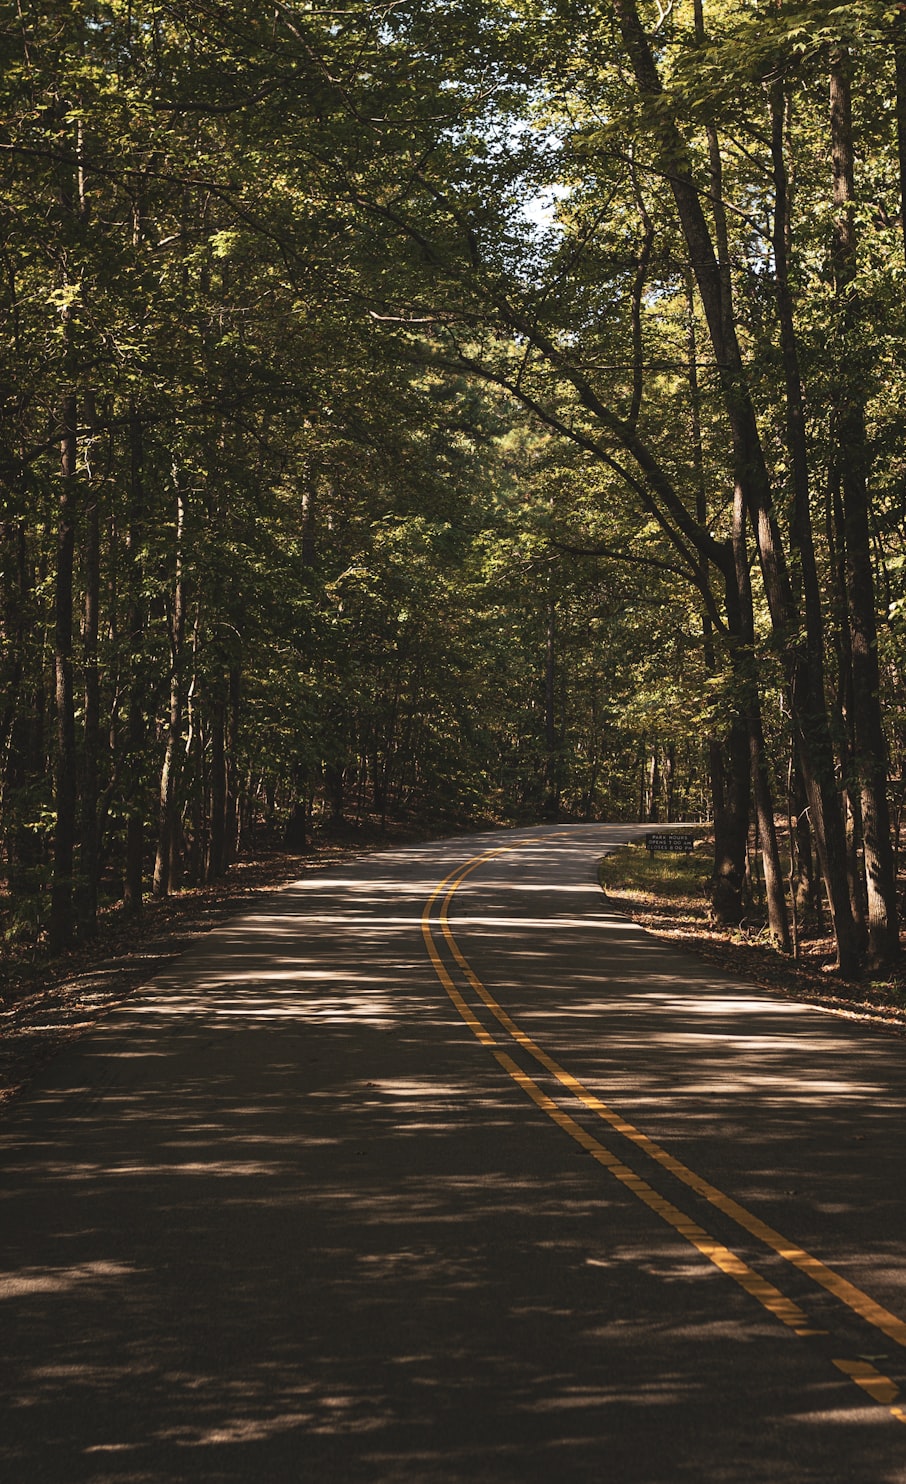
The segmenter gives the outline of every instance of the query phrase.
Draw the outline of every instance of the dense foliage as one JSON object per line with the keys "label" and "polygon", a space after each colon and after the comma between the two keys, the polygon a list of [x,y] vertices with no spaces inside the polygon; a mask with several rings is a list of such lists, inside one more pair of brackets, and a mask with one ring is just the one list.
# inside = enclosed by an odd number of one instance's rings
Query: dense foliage
{"label": "dense foliage", "polygon": [[[773,937],[788,947],[824,890],[844,974],[896,957],[906,563],[903,364],[906,18],[890,0],[836,7],[793,0],[677,0],[669,9],[632,0],[357,4],[335,11],[302,4],[20,1],[2,19],[3,303],[0,742],[7,929],[64,943],[93,933],[100,904],[217,876],[257,833],[301,846],[315,818],[715,817],[714,912],[728,922],[741,915],[754,821]],[[790,818],[794,860],[784,881],[774,827],[778,810]]]}

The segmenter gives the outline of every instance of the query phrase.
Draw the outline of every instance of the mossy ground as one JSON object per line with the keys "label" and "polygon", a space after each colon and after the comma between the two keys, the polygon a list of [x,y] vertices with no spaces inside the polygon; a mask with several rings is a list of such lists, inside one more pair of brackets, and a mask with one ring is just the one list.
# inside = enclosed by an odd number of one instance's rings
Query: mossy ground
{"label": "mossy ground", "polygon": [[641,844],[621,847],[602,859],[599,870],[600,882],[608,894],[618,900],[624,898],[645,902],[679,914],[685,911],[694,916],[703,912],[707,916],[708,888],[711,871],[711,855],[707,841],[697,841],[694,851],[687,855],[660,852],[652,854]]}

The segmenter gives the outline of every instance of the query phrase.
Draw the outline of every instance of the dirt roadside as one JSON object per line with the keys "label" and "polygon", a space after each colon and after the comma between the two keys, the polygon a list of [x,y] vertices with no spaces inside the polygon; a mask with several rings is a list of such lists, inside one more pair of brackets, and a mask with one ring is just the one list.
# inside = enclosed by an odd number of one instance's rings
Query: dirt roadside
{"label": "dirt roadside", "polygon": [[690,912],[672,901],[653,902],[649,896],[635,896],[631,889],[617,890],[601,882],[609,903],[648,931],[675,946],[687,949],[729,974],[851,1020],[870,1023],[891,1034],[906,1036],[906,985],[900,976],[894,981],[865,981],[847,986],[830,972],[834,949],[831,940],[811,940],[799,966],[765,943],[734,940],[733,934],[708,924],[704,912]]}

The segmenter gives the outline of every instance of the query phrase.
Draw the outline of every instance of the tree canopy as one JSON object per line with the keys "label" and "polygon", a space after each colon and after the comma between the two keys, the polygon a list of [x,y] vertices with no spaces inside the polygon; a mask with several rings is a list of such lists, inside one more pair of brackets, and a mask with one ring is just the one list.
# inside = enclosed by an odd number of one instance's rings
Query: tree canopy
{"label": "tree canopy", "polygon": [[[742,916],[754,826],[772,937],[788,950],[799,918],[826,901],[845,977],[899,954],[896,877],[902,792],[906,538],[903,321],[906,266],[906,6],[886,0],[820,6],[800,0],[553,0],[300,4],[22,0],[2,13],[2,381],[0,460],[2,839],[6,930],[63,945],[94,933],[99,906],[217,877],[256,836],[302,846],[316,819],[409,818],[434,826],[481,818],[713,818],[713,911],[726,922]],[[789,883],[780,862],[776,816],[790,819]]]}

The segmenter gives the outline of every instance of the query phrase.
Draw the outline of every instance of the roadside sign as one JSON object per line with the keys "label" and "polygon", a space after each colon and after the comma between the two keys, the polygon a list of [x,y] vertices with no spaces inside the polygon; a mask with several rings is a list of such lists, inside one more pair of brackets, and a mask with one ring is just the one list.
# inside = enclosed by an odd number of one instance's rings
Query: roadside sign
{"label": "roadside sign", "polygon": [[693,851],[695,842],[693,836],[685,834],[665,833],[650,833],[645,836],[645,845],[651,855],[657,851],[681,853],[689,853]]}

